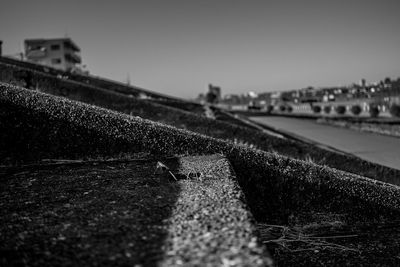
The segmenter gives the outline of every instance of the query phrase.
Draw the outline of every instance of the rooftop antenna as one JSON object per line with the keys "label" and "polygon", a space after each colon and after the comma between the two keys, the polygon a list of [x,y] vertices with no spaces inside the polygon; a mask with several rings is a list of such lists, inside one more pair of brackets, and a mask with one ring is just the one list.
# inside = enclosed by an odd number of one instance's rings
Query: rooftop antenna
{"label": "rooftop antenna", "polygon": [[127,72],[127,77],[126,81],[127,85],[131,85],[130,76],[129,72],[128,74]]}

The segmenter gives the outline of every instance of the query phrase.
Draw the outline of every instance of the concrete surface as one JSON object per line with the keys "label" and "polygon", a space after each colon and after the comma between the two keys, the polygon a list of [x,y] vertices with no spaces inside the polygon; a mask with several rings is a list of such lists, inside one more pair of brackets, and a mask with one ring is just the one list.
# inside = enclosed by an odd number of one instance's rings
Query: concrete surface
{"label": "concrete surface", "polygon": [[31,165],[7,167],[0,168],[0,266],[250,266],[272,266],[272,260],[255,235],[254,220],[243,201],[243,195],[235,181],[229,162],[220,155],[161,159],[162,163],[170,169],[157,171],[158,161],[151,156],[128,161],[81,163],[82,164]]}
{"label": "concrete surface", "polygon": [[299,136],[337,149],[344,152],[353,154],[363,159],[386,166],[393,168],[400,169],[400,139],[393,137],[379,135],[370,133],[366,133],[325,125],[318,124],[314,121],[301,119],[274,116],[272,117],[251,117],[250,119],[256,122],[275,128],[275,129],[293,133]]}
{"label": "concrete surface", "polygon": [[[179,167],[174,180],[169,177],[154,177],[156,158],[147,165],[146,161],[138,161],[139,167],[129,166],[128,174],[113,165],[107,167],[106,174],[91,170],[85,174],[77,173],[72,177],[63,171],[59,177],[50,172],[43,178],[44,172],[33,173],[16,170],[0,180],[0,228],[0,256],[5,255],[10,259],[37,259],[37,252],[46,261],[38,262],[37,266],[55,265],[74,254],[65,249],[65,243],[76,244],[74,237],[80,242],[81,259],[97,266],[115,266],[114,260],[122,260],[120,265],[133,266],[131,259],[138,252],[138,259],[153,260],[146,267],[162,259],[163,266],[264,266],[272,262],[253,234],[253,221],[247,205],[260,222],[269,222],[278,217],[279,223],[297,220],[291,215],[306,210],[346,213],[346,217],[366,220],[380,218],[400,218],[400,192],[399,187],[307,162],[283,157],[275,153],[269,153],[135,117],[44,94],[0,84],[0,110],[7,127],[4,136],[10,141],[6,148],[33,140],[30,150],[36,147],[47,151],[46,158],[56,149],[72,144],[82,144],[74,157],[91,155],[87,150],[91,148],[113,155],[110,146],[121,151],[146,152],[154,155],[203,154],[217,153],[226,155],[235,171],[236,177],[227,160],[219,155],[209,158],[194,157],[176,162]],[[91,244],[112,254],[97,263],[87,257],[94,254],[82,250],[93,248]],[[111,237],[112,242],[117,242],[119,250],[108,250],[113,243],[97,243],[97,238],[103,240]],[[65,142],[56,139],[49,143],[49,138],[56,132]],[[36,138],[21,138],[21,132],[20,128]],[[138,240],[137,245],[146,244],[150,247],[139,247],[127,239]],[[160,235],[152,236],[153,231],[147,231],[153,226]],[[175,173],[174,165],[163,161]],[[134,245],[132,250],[126,251],[130,242]],[[32,247],[31,254],[20,255]],[[17,265],[4,263],[0,262],[0,266]],[[296,266],[311,266],[297,262]],[[94,242],[86,242],[89,235]],[[141,206],[145,200],[151,204]],[[153,212],[160,208],[163,213]],[[155,238],[155,242],[150,242],[149,238]],[[46,257],[52,257],[53,261],[48,261]],[[131,235],[135,231],[140,235]],[[118,240],[113,233],[118,233]],[[380,251],[387,251],[383,246]],[[73,169],[68,167],[69,174]],[[31,202],[33,198],[39,201]],[[94,217],[94,212],[100,216]]]}

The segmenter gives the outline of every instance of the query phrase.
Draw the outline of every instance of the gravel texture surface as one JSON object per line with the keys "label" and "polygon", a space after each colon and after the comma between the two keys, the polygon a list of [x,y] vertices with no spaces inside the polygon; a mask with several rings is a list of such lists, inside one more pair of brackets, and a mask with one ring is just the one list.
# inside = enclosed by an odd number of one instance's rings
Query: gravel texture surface
{"label": "gravel texture surface", "polygon": [[68,78],[60,78],[41,72],[33,72],[29,69],[0,64],[1,80],[18,84],[33,89],[37,89],[50,94],[63,96],[76,100],[132,115],[156,121],[221,139],[271,152],[276,152],[291,157],[304,160],[310,160],[321,165],[325,165],[379,180],[399,184],[400,171],[369,162],[355,157],[336,153],[305,143],[275,137],[257,130],[249,129],[221,121],[198,116],[190,112],[186,112],[183,110],[193,110],[192,104],[176,101],[157,101],[164,104],[168,103],[180,109],[165,106],[149,101],[145,101],[131,97],[129,91],[118,91],[126,94],[118,94],[108,86],[101,88],[89,84],[77,82]]}
{"label": "gravel texture surface", "polygon": [[271,265],[272,261],[255,236],[254,222],[243,200],[243,196],[233,178],[233,173],[227,160],[220,156],[204,156],[202,157],[170,158],[159,159],[169,170],[158,170],[157,165],[159,161],[153,158],[147,159],[128,160],[124,162],[104,162],[57,165],[32,165],[22,169],[14,168],[1,168],[0,233],[0,265],[5,266],[19,265],[24,266],[137,266],[221,266],[262,266]]}
{"label": "gravel texture surface", "polygon": [[[243,192],[250,209],[259,223],[272,222],[288,225],[293,218],[298,218],[310,212],[319,213],[346,214],[345,223],[349,225],[354,222],[393,222],[400,219],[400,192],[399,187],[312,163],[293,159],[202,135],[173,127],[52,96],[26,90],[2,84],[0,92],[0,112],[1,118],[0,133],[7,142],[2,144],[0,151],[8,151],[1,158],[15,157],[11,149],[19,144],[17,152],[24,154],[41,151],[41,158],[51,156],[64,157],[70,149],[63,151],[63,147],[73,145],[75,156],[115,155],[118,151],[133,152],[148,152],[159,156],[163,155],[184,154],[189,155],[218,153],[225,155],[232,165],[237,176],[237,180]],[[181,216],[186,216],[189,209]]]}
{"label": "gravel texture surface", "polygon": [[[169,126],[72,101],[11,86],[1,85],[0,95],[2,122],[1,126],[8,125],[0,131],[6,141],[0,151],[7,151],[12,154],[15,145],[26,144],[17,148],[17,153],[24,155],[42,152],[44,156],[71,156],[70,151],[80,156],[95,156],[99,154],[114,155],[119,151],[138,152],[142,151],[162,155],[185,154],[190,155],[220,153],[226,155],[234,167],[241,185],[248,194],[249,201],[254,200],[256,206],[261,206],[259,211],[265,213],[275,205],[294,207],[312,204],[318,205],[329,200],[328,206],[333,207],[337,204],[366,203],[374,203],[396,210],[400,208],[400,194],[398,187],[307,162],[292,159],[224,141]],[[252,194],[253,189],[260,194]],[[28,137],[36,133],[33,139]]]}
{"label": "gravel texture surface", "polygon": [[180,190],[179,185],[167,181],[163,182],[153,175],[157,161],[138,161],[128,163],[73,166],[68,165],[45,169],[32,167],[22,172],[6,172],[1,176],[0,227],[0,262],[2,266],[106,266],[143,264],[149,266],[154,265],[164,257],[162,247],[168,232],[168,220],[177,200]]}
{"label": "gravel texture surface", "polygon": [[400,236],[399,221],[382,221],[378,222],[364,221],[359,221],[348,223],[346,219],[347,214],[343,213],[310,212],[301,214],[301,217],[293,218],[291,223],[287,225],[274,225],[261,223],[257,226],[261,234],[261,239],[267,246],[275,261],[276,266],[400,266]]}

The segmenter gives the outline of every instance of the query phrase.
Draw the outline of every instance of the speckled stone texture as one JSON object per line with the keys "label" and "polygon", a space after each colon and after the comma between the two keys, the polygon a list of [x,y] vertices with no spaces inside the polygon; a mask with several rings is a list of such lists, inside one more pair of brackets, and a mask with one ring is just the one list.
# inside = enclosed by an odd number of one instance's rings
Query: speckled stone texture
{"label": "speckled stone texture", "polygon": [[[105,156],[114,156],[121,151],[128,153],[145,152],[158,156],[177,155],[222,154],[228,159],[236,173],[236,178],[244,194],[247,203],[253,215],[258,222],[289,224],[293,218],[300,218],[305,214],[346,214],[345,224],[350,225],[355,222],[381,223],[386,222],[395,222],[400,220],[400,189],[396,186],[312,163],[293,159],[240,145],[143,119],[72,101],[7,85],[0,84],[0,138],[7,141],[0,144],[1,160],[6,163],[32,161],[42,158],[75,158]],[[184,221],[191,221],[186,216],[194,206],[182,206]],[[177,255],[182,259],[175,263],[185,262],[186,257]],[[229,257],[225,260],[226,264],[235,260]],[[178,233],[186,229],[176,229],[172,233]],[[17,158],[22,155],[29,155],[29,158]],[[197,175],[203,171],[195,171]],[[224,186],[218,183],[216,187]]]}
{"label": "speckled stone texture", "polygon": [[[233,166],[243,189],[256,217],[260,218],[271,216],[270,211],[279,212],[280,216],[294,209],[319,206],[334,209],[351,208],[363,213],[398,211],[400,207],[400,193],[398,187],[311,163],[292,159],[243,146],[154,122],[69,100],[11,86],[0,84],[0,105],[2,120],[0,133],[4,141],[0,150],[3,158],[23,156],[35,157],[39,154],[43,157],[80,157],[102,155],[114,155],[120,152],[139,152],[143,151],[162,155],[185,154],[189,155],[221,153],[227,156]],[[371,205],[377,205],[388,209],[371,209]]]}
{"label": "speckled stone texture", "polygon": [[78,166],[36,167],[25,168],[23,171],[2,169],[0,201],[0,266],[132,266],[140,263],[150,267],[163,258],[162,248],[167,232],[169,218],[179,193],[179,186],[168,182],[161,183],[153,174],[156,162],[151,160],[122,163],[86,164]]}
{"label": "speckled stone texture", "polygon": [[[126,88],[122,90],[115,90],[109,80],[106,87],[99,78],[99,83],[94,82],[94,77],[89,85],[82,79],[76,80],[74,76],[61,79],[49,73],[34,71],[30,69],[7,65],[0,63],[1,81],[27,86],[50,94],[67,97],[72,100],[76,100],[132,115],[156,121],[210,136],[261,149],[265,151],[274,152],[294,158],[306,160],[310,159],[317,164],[328,166],[390,183],[399,184],[400,171],[363,160],[356,157],[343,155],[329,151],[301,142],[286,139],[282,139],[254,130],[245,128],[235,120],[229,119],[230,124],[220,120],[226,120],[226,117],[217,112],[216,116],[217,120],[206,118],[183,110],[199,111],[199,107],[191,104],[177,101],[160,100],[161,105],[154,102],[130,97],[136,95]],[[171,105],[180,109],[164,106]],[[114,85],[119,88],[119,83]]]}
{"label": "speckled stone texture", "polygon": [[18,168],[0,168],[0,185],[0,265],[5,266],[19,265],[34,266],[132,266],[136,264],[143,266],[270,266],[272,261],[265,250],[259,243],[255,235],[254,221],[243,201],[243,196],[234,180],[228,161],[220,155],[210,156],[160,159],[178,180],[177,182],[168,171],[155,172],[158,160],[154,159],[126,160],[122,162],[104,162],[57,165],[31,165],[18,172]]}
{"label": "speckled stone texture", "polygon": [[177,201],[176,206],[172,213],[168,237],[166,244],[167,257],[161,265],[168,266],[270,266],[272,261],[258,241],[254,233],[254,221],[244,202],[244,196],[237,184],[229,163],[226,159],[219,155],[207,157],[183,157],[179,164],[186,170],[191,170],[186,175],[197,173],[198,177],[180,180],[181,193]]}

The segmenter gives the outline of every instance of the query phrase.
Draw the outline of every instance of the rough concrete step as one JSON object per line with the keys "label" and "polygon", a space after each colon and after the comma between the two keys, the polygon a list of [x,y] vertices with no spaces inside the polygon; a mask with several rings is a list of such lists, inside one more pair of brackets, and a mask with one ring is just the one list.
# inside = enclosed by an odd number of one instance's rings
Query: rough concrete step
{"label": "rough concrete step", "polygon": [[[5,163],[13,164],[19,160],[29,162],[46,158],[65,159],[63,158],[79,159],[83,157],[114,156],[123,152],[129,153],[146,152],[157,156],[182,154],[191,155],[220,153],[225,155],[235,169],[238,180],[253,214],[260,224],[278,224],[287,228],[299,222],[313,223],[316,215],[320,214],[343,218],[346,225],[352,225],[356,222],[368,223],[377,221],[380,225],[400,220],[400,192],[399,187],[312,163],[288,158],[187,131],[178,129],[158,123],[63,99],[18,88],[0,83],[0,131],[1,140],[8,140],[0,143],[0,159],[2,155]],[[383,244],[378,241],[378,250],[390,253],[394,247]],[[295,256],[293,264],[309,266],[316,262],[312,256],[306,265]],[[274,260],[280,260],[283,254],[274,254]],[[332,263],[332,258],[327,257],[324,265]],[[345,262],[349,265],[355,265],[357,261]],[[18,158],[29,154],[30,158]],[[228,265],[232,263],[225,260],[223,264]],[[399,255],[393,254],[391,261]]]}
{"label": "rough concrete step", "polygon": [[128,266],[260,266],[271,265],[271,260],[254,235],[255,227],[252,217],[243,201],[243,196],[235,180],[229,162],[219,154],[210,156],[165,158],[161,159],[150,158],[123,162],[93,162],[77,164],[58,164],[54,166],[33,165],[19,169],[14,167],[1,169],[0,190],[0,265],[5,266],[19,265],[38,266]]}

